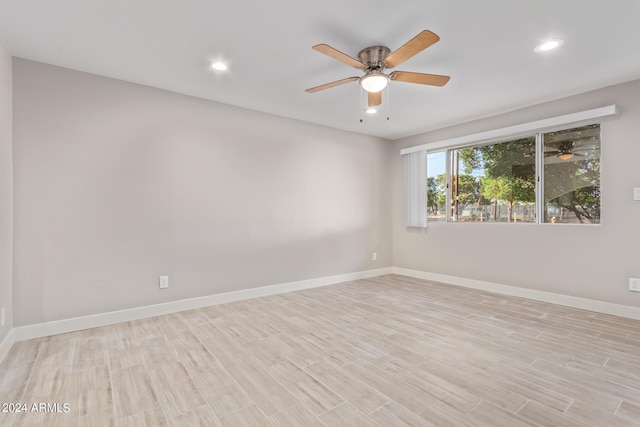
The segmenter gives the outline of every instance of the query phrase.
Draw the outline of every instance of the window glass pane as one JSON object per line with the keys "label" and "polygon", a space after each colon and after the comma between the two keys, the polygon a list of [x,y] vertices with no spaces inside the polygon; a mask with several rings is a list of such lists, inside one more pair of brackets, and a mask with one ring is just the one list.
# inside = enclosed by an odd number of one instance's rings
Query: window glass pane
{"label": "window glass pane", "polygon": [[428,153],[427,158],[427,205],[428,221],[446,220],[446,151],[439,152]]}
{"label": "window glass pane", "polygon": [[594,124],[571,129],[543,134],[544,156],[544,222],[553,223],[600,223],[600,124]]}
{"label": "window glass pane", "polygon": [[535,178],[536,174],[535,149],[535,136],[481,146],[463,148],[451,151],[451,220],[456,221],[493,222],[535,222]]}

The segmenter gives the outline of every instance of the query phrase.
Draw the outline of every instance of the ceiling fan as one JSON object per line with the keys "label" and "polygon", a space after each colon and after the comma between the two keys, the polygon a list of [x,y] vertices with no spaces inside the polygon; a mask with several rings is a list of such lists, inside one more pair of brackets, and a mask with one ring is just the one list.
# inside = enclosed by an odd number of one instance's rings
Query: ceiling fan
{"label": "ceiling fan", "polygon": [[443,86],[450,80],[449,76],[402,71],[394,71],[388,74],[384,70],[395,67],[439,41],[439,37],[430,31],[424,30],[392,53],[388,47],[382,46],[370,46],[360,51],[356,59],[326,44],[318,44],[311,48],[355,68],[360,69],[365,73],[362,77],[354,76],[307,89],[306,92],[313,93],[358,80],[362,88],[368,92],[368,104],[370,108],[382,104],[382,90],[388,85],[389,81],[396,81],[437,86]]}

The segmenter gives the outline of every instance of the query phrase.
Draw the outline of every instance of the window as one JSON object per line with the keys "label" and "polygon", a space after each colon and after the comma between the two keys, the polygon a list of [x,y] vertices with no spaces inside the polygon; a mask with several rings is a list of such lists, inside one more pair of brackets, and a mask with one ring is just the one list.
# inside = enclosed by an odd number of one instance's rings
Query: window
{"label": "window", "polygon": [[600,222],[600,124],[591,124],[584,126],[544,133],[538,133],[512,139],[434,152],[427,155],[427,215],[429,220],[447,220],[455,222],[560,223],[585,223],[594,224]]}
{"label": "window", "polygon": [[479,146],[451,150],[451,221],[505,222],[535,222],[536,162],[535,164],[536,141],[535,136]]}
{"label": "window", "polygon": [[447,208],[447,204],[446,155],[445,151],[428,153],[427,158],[427,213],[428,221],[441,221],[446,220]]}
{"label": "window", "polygon": [[553,223],[600,223],[600,128],[598,124],[543,134],[544,154],[544,222]]}

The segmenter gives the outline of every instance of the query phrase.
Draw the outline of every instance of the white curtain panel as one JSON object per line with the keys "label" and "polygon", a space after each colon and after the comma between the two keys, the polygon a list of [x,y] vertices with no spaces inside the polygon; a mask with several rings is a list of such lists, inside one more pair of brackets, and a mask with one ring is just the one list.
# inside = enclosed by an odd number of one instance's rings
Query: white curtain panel
{"label": "white curtain panel", "polygon": [[427,198],[427,152],[424,150],[419,151],[403,155],[404,165],[404,194],[405,216],[405,226],[427,228],[427,214],[426,210]]}

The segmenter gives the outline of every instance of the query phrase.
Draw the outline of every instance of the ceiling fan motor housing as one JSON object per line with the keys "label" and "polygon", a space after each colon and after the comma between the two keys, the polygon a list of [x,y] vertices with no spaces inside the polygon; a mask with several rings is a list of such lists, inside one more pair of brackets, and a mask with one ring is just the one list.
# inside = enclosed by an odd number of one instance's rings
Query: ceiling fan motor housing
{"label": "ceiling fan motor housing", "polygon": [[359,52],[358,57],[365,66],[364,71],[379,70],[383,70],[385,67],[384,61],[391,53],[390,49],[384,46],[372,46],[364,49]]}

